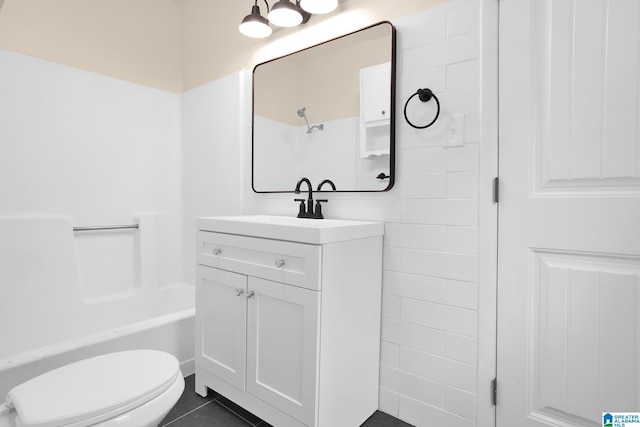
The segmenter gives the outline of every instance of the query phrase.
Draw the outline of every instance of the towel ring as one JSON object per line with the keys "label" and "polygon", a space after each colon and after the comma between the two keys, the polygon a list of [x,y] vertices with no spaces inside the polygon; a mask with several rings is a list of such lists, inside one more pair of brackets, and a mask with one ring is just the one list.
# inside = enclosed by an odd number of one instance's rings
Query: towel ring
{"label": "towel ring", "polygon": [[[438,99],[434,93],[430,89],[427,88],[423,89],[418,89],[417,92],[410,96],[405,104],[404,109],[404,117],[408,124],[417,129],[423,129],[427,128],[433,124],[437,119],[440,113],[440,104]],[[427,102],[433,98],[437,105],[437,111],[435,116],[433,120],[429,123],[423,126],[418,126],[412,123],[407,116],[407,107],[410,100],[417,95],[418,95],[421,102]]]}

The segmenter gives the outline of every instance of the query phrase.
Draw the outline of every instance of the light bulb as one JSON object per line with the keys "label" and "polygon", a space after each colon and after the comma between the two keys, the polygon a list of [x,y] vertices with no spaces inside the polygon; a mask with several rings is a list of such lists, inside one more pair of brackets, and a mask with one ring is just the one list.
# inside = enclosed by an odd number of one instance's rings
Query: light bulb
{"label": "light bulb", "polygon": [[300,7],[306,11],[312,14],[323,14],[328,13],[336,9],[338,4],[338,0],[301,0]]}
{"label": "light bulb", "polygon": [[254,38],[265,38],[271,35],[272,29],[266,23],[262,23],[254,21],[250,21],[248,22],[244,22],[239,25],[239,31],[246,36]]}
{"label": "light bulb", "polygon": [[288,0],[279,0],[272,8],[268,15],[269,21],[275,25],[282,27],[293,27],[298,25],[302,22],[303,18],[297,7]]}
{"label": "light bulb", "polygon": [[239,26],[239,31],[246,36],[254,38],[265,38],[272,34],[272,30],[266,18],[262,17],[258,6],[254,5],[252,8],[252,14],[245,16],[245,17]]}

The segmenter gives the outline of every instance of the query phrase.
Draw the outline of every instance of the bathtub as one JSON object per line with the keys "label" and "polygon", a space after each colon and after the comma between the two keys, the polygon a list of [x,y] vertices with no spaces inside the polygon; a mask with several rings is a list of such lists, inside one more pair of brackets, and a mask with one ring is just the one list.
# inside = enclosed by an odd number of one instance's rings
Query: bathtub
{"label": "bathtub", "polygon": [[194,372],[194,341],[195,287],[181,282],[168,282],[167,265],[180,258],[162,251],[158,242],[164,235],[157,216],[141,215],[134,219],[140,226],[136,231],[84,234],[75,233],[69,218],[49,216],[9,218],[0,218],[0,404],[11,388],[33,377],[63,365],[100,354],[131,349],[155,349],[169,352],[177,357],[185,376]]}
{"label": "bathtub", "polygon": [[[194,335],[195,327],[194,320],[195,308],[190,308],[133,323],[99,333],[93,334],[23,352],[0,360],[0,404],[11,388],[33,377],[61,366],[94,356],[111,352],[135,349],[153,349],[165,351],[174,355],[180,362],[182,372],[185,376],[194,373]],[[185,285],[182,291],[185,295],[192,294],[192,286]]]}

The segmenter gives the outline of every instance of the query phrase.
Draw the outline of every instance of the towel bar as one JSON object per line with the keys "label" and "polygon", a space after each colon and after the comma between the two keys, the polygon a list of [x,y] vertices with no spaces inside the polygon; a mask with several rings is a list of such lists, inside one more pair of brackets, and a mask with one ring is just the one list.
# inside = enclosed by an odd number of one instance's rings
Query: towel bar
{"label": "towel bar", "polygon": [[73,227],[73,232],[84,231],[99,231],[104,230],[127,229],[138,229],[140,225],[136,224],[129,225],[119,225],[97,226],[91,226],[77,227]]}

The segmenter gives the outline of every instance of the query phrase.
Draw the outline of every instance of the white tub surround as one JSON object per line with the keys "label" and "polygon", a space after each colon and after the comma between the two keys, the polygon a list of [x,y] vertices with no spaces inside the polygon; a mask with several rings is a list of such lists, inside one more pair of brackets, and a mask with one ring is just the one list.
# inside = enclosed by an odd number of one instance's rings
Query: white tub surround
{"label": "white tub surround", "polygon": [[158,264],[156,248],[157,224],[155,215],[137,215],[130,220],[140,228],[108,231],[74,232],[73,226],[86,224],[72,224],[68,218],[59,216],[41,216],[0,218],[0,278],[3,296],[0,300],[0,324],[4,325],[0,350],[0,395],[4,395],[11,388],[35,376],[57,367],[91,356],[121,350],[150,348],[167,351],[186,364],[185,373],[194,371],[188,366],[193,358],[193,340],[194,286],[184,284],[159,284],[157,268]]}
{"label": "white tub surround", "polygon": [[157,223],[153,215],[138,215],[130,221],[139,224],[139,229],[121,231],[73,232],[73,225],[67,217],[51,216],[0,218],[0,282],[3,288],[3,297],[0,302],[0,323],[15,326],[4,329],[0,360],[39,348],[77,339],[137,322],[194,307],[193,287],[182,284],[158,284],[158,262],[156,250]]}
{"label": "white tub surround", "polygon": [[328,426],[335,427],[361,425],[378,407],[378,389],[383,223],[302,219],[272,216],[198,218],[197,245],[196,366],[196,391],[204,396],[210,387],[275,426]]}
{"label": "white tub surround", "polygon": [[[70,362],[101,353],[147,347],[167,350],[183,362],[193,359],[193,319],[179,314],[194,307],[194,286],[183,285],[181,258],[181,96],[2,49],[0,49],[0,181],[4,183],[0,188],[0,301],[0,395],[4,396],[8,389],[38,374]],[[73,227],[138,223],[138,229],[73,233]],[[175,313],[181,320],[166,320]]]}

